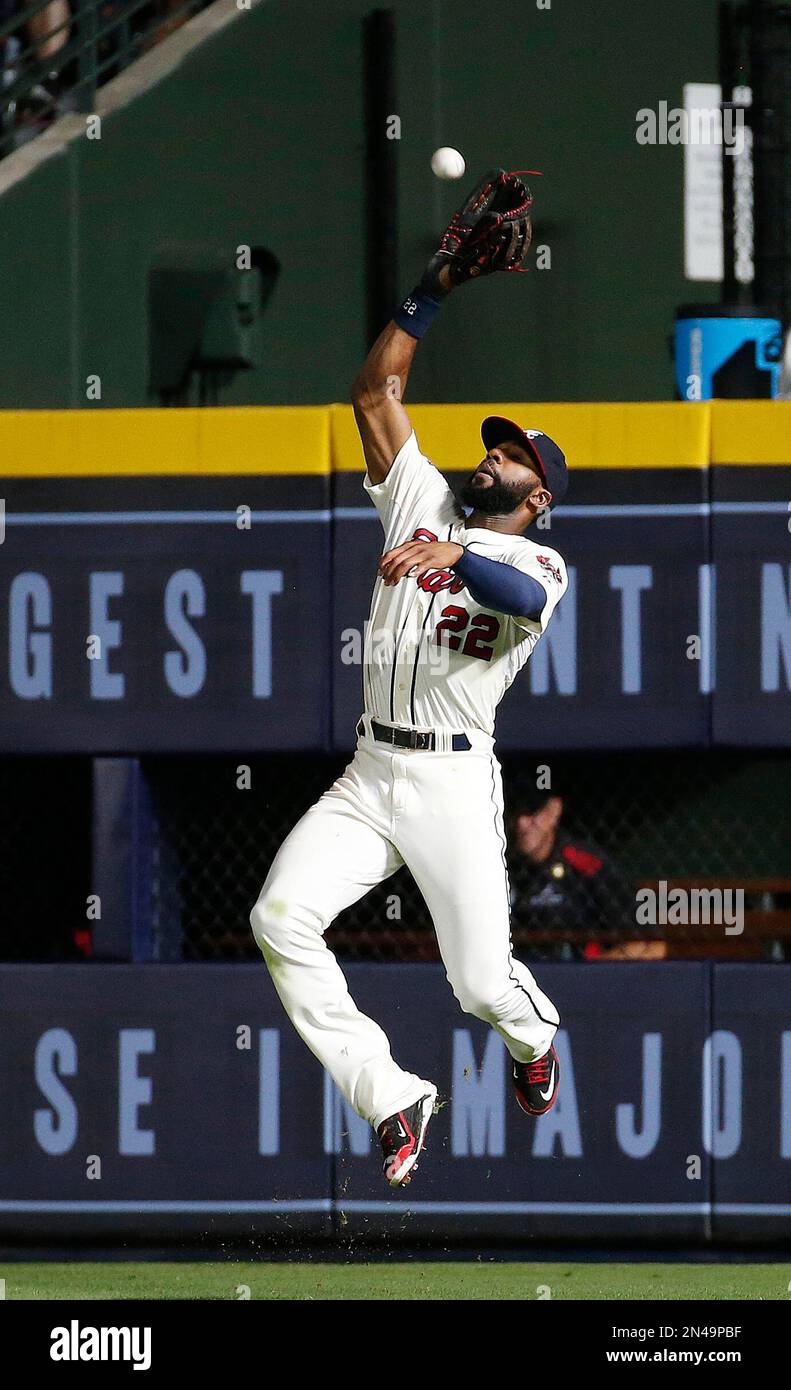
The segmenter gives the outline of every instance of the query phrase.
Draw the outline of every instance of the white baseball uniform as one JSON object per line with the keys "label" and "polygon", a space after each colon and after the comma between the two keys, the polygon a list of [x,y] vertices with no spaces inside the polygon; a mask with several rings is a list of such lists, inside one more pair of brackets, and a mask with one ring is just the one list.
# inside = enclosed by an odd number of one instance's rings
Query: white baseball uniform
{"label": "white baseball uniform", "polygon": [[[494,716],[498,702],[530,655],[568,583],[564,561],[556,551],[527,539],[469,527],[446,481],[421,452],[413,431],[381,484],[364,483],[383,521],[386,551],[414,538],[456,541],[489,558],[516,566],[539,581],[548,596],[540,620],[502,615],[479,606],[453,571],[433,571],[418,581],[407,576],[393,587],[376,578],[364,654],[364,708],[355,756],[343,774],[298,823],[278,852],[250,919],[281,1000],[296,1028],[354,1108],[374,1126],[424,1096],[432,1084],[396,1065],[383,1029],[356,1009],[341,969],[322,936],[336,915],[406,863],[429,907],[449,982],[463,1010],[489,1022],[499,1032],[515,1060],[526,1062],[545,1054],[560,1023],[556,1008],[512,954],[500,767],[493,753]],[[371,719],[385,726],[435,732],[435,750],[400,749],[374,739]]]}

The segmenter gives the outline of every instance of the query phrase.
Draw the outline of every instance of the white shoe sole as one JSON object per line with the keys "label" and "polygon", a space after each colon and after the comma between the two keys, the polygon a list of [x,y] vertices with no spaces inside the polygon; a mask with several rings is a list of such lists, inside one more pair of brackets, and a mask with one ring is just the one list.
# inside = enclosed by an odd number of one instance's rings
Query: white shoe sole
{"label": "white shoe sole", "polygon": [[422,1098],[420,1128],[415,1149],[393,1174],[388,1176],[388,1182],[391,1187],[401,1186],[408,1180],[412,1170],[416,1165],[424,1146],[425,1137],[429,1122],[433,1114],[437,1096],[436,1088],[432,1088],[431,1092]]}

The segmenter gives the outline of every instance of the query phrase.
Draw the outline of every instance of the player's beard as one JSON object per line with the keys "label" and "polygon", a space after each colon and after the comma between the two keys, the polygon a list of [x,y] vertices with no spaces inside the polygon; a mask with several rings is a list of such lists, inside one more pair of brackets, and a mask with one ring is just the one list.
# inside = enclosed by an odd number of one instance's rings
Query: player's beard
{"label": "player's beard", "polygon": [[493,478],[491,486],[474,486],[472,482],[473,475],[465,482],[459,494],[462,504],[486,515],[508,515],[514,512],[536,486],[535,482],[523,484],[505,484]]}

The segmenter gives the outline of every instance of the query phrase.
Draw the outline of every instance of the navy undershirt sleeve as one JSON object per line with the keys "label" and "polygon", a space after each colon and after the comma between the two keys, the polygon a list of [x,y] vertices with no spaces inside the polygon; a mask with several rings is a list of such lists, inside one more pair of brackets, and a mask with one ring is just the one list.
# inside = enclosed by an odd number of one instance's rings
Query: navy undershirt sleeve
{"label": "navy undershirt sleeve", "polygon": [[547,600],[547,595],[542,585],[534,578],[510,564],[493,560],[477,554],[465,548],[459,561],[451,568],[464,579],[467,588],[476,602],[505,614],[539,620]]}

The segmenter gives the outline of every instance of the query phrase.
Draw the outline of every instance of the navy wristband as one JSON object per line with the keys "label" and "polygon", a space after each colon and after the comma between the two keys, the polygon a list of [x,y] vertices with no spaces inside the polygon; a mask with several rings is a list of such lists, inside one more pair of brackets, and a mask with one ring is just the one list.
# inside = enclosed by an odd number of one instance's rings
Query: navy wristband
{"label": "navy wristband", "polygon": [[436,318],[441,306],[440,301],[428,294],[418,286],[408,295],[392,316],[394,321],[401,329],[417,339],[421,339]]}

